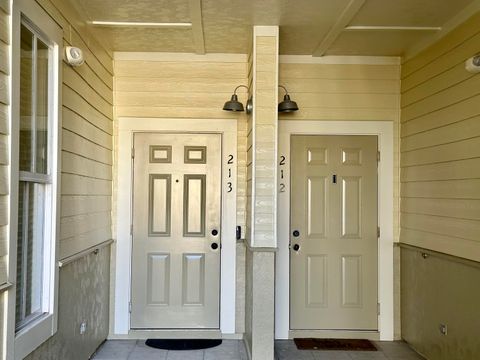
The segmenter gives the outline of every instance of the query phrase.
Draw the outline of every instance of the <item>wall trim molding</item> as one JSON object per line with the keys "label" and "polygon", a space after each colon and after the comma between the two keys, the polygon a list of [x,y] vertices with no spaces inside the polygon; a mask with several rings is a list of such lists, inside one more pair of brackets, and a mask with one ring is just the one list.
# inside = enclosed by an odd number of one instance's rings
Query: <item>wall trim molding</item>
{"label": "wall trim molding", "polygon": [[406,249],[423,253],[421,254],[426,254],[427,258],[430,256],[436,257],[450,262],[454,262],[473,267],[480,268],[480,262],[460,257],[442,252],[437,251],[430,249],[420,247],[406,243],[399,242],[394,245],[402,249]]}
{"label": "wall trim molding", "polygon": [[378,317],[378,330],[380,334],[380,340],[390,341],[394,340],[394,257],[393,253],[394,237],[393,231],[394,227],[394,201],[393,197],[394,183],[394,175],[393,121],[297,121],[279,120],[279,154],[285,154],[286,158],[284,169],[285,176],[283,180],[286,191],[278,195],[278,252],[276,258],[275,321],[275,339],[288,339],[290,328],[289,320],[290,306],[289,300],[290,296],[290,255],[289,244],[290,222],[290,137],[294,134],[317,135],[378,135],[378,147],[382,155],[378,167],[378,225],[381,229],[381,235],[378,241],[378,301],[381,305],[381,313]]}

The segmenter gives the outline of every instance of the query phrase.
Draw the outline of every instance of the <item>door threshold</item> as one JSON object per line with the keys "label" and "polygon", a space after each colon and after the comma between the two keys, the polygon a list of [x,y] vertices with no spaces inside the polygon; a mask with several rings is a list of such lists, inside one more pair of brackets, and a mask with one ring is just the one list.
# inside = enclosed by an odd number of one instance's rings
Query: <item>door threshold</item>
{"label": "door threshold", "polygon": [[123,339],[132,339],[141,340],[150,338],[165,339],[222,339],[223,337],[221,331],[218,329],[201,329],[197,330],[193,329],[130,329],[129,334],[121,335],[110,335],[109,339],[114,339],[118,340]]}
{"label": "door threshold", "polygon": [[364,339],[378,341],[380,338],[380,334],[378,331],[366,330],[289,330],[289,339],[300,338],[328,338],[351,339]]}

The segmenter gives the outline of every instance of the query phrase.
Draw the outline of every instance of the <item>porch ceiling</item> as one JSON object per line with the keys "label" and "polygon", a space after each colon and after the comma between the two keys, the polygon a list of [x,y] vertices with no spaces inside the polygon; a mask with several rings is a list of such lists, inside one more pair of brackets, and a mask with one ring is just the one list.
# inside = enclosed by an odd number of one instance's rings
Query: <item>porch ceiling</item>
{"label": "porch ceiling", "polygon": [[280,25],[280,53],[300,55],[381,55],[402,56],[418,43],[432,38],[454,17],[467,7],[478,0],[134,0],[70,0],[88,21],[154,22],[171,23],[192,23],[192,27],[150,28],[127,26],[100,27],[91,25],[94,30],[113,51],[149,51],[203,53],[247,53],[253,25]]}

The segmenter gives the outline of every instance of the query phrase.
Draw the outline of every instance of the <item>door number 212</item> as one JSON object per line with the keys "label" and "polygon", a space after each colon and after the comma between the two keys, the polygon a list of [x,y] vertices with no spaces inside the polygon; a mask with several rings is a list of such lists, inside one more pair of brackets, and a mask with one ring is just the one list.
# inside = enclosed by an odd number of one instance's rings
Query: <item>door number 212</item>
{"label": "door number 212", "polygon": [[284,182],[283,183],[284,177],[284,167],[286,163],[286,158],[283,154],[282,156],[281,154],[279,163],[280,171],[280,179],[281,181],[279,185],[279,192],[282,193],[286,191],[286,186]]}

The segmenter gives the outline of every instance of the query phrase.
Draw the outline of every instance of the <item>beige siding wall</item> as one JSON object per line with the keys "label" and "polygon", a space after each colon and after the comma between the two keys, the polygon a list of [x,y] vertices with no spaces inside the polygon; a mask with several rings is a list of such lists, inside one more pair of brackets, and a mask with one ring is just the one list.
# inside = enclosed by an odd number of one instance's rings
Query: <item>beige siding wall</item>
{"label": "beige siding wall", "polygon": [[253,185],[255,194],[252,204],[254,217],[252,247],[276,247],[276,241],[275,237],[276,211],[275,207],[276,199],[276,158],[278,114],[276,101],[278,72],[278,36],[256,36],[254,46],[254,68],[255,76],[253,87],[255,103],[253,129],[254,184]]}
{"label": "beige siding wall", "polygon": [[63,118],[62,141],[61,225],[60,242],[60,258],[66,257],[111,238],[112,131],[113,111],[113,67],[112,54],[104,49],[86,29],[84,23],[67,2],[60,0],[36,0],[63,28],[64,46],[70,45],[79,47],[83,50],[86,61],[84,66],[73,68],[64,63],[62,68],[63,74],[62,94],[63,98],[62,114]]}
{"label": "beige siding wall", "polygon": [[[480,75],[468,73],[464,67],[465,60],[480,52],[479,12],[447,36],[402,66],[401,186],[401,242],[418,247],[402,249],[402,337],[429,359],[447,360],[452,359],[472,360],[480,358],[480,350],[477,327],[480,321],[478,307],[480,296],[477,285],[480,278],[480,184]],[[439,324],[448,325],[448,335],[443,337],[438,330]],[[421,256],[425,249],[436,250],[428,258]]]}
{"label": "beige siding wall", "polygon": [[[293,99],[299,104],[300,110],[294,113],[280,115],[280,119],[331,120],[396,120],[399,115],[399,79],[400,65],[330,64],[306,64],[280,63],[279,84],[286,86]],[[282,99],[284,94],[283,89],[279,93]]]}
{"label": "beige siding wall", "polygon": [[406,62],[402,67],[401,172],[402,191],[401,214],[401,241],[413,245],[474,260],[480,262],[480,75],[468,73],[463,66],[466,59],[480,52],[480,30],[478,26],[480,15],[479,13],[442,40],[416,57]]}
{"label": "beige siding wall", "polygon": [[8,206],[9,183],[8,172],[9,159],[10,155],[8,146],[9,136],[8,114],[10,93],[9,82],[9,58],[8,58],[10,39],[10,31],[8,27],[10,10],[8,1],[0,1],[0,285],[7,281],[7,265],[8,243],[8,234],[7,230],[9,213]]}
{"label": "beige siding wall", "polygon": [[[8,203],[9,186],[8,171],[9,159],[10,155],[8,146],[9,134],[8,116],[10,88],[9,87],[9,69],[10,63],[8,54],[9,54],[10,37],[8,25],[9,23],[10,5],[10,1],[1,0],[0,3],[0,285],[5,283],[7,279],[8,232],[8,218],[9,214]],[[4,323],[5,319],[4,317],[7,292],[0,292],[0,358],[4,357]]]}
{"label": "beige siding wall", "polygon": [[[111,238],[111,191],[113,92],[113,67],[111,54],[104,50],[89,33],[78,15],[65,1],[59,0],[36,0],[61,27],[63,31],[63,45],[79,46],[85,53],[86,65],[73,69],[64,62],[61,69],[63,82],[61,86],[63,126],[61,130],[62,154],[61,196],[60,251],[59,258],[61,259]],[[60,271],[60,287],[59,291],[60,313],[57,333],[29,356],[29,359],[63,358],[82,359],[91,355],[107,336],[108,312],[106,308],[108,293],[109,248],[105,248],[98,256],[92,254]],[[4,144],[2,136],[7,134],[6,92],[8,87],[2,82],[7,72],[8,56],[4,45],[8,40],[4,33],[8,25],[4,11],[6,2],[0,0],[0,77],[3,86],[0,98],[0,144]],[[90,320],[88,334],[80,340],[77,335],[80,324],[86,318]],[[6,163],[7,147],[0,146],[0,170]],[[6,194],[7,178],[0,173],[0,194]],[[84,262],[94,263],[98,267],[90,271],[87,278]],[[0,208],[2,222],[4,209]],[[0,240],[2,250],[4,241]]]}

